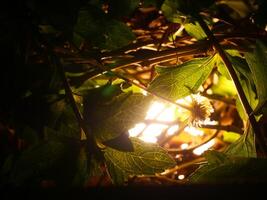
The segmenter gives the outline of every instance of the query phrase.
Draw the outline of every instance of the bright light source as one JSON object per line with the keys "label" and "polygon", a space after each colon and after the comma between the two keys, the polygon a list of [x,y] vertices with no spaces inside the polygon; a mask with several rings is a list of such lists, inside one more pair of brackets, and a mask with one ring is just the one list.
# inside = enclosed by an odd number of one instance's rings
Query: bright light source
{"label": "bright light source", "polygon": [[158,102],[153,102],[148,111],[145,119],[154,119],[162,112],[165,107],[166,106],[162,103]]}
{"label": "bright light source", "polygon": [[183,180],[185,177],[186,176],[182,174],[178,176],[178,178],[179,180]]}
{"label": "bright light source", "polygon": [[147,127],[143,132],[143,136],[144,135],[148,137],[148,136],[155,137],[159,136],[162,132],[162,131],[168,127],[167,125],[157,124],[152,124],[148,126]]}
{"label": "bright light source", "polygon": [[168,136],[175,134],[175,131],[176,133],[179,129],[179,125],[173,125],[175,126],[171,126],[167,131],[167,135],[170,135]]}
{"label": "bright light source", "polygon": [[215,139],[213,139],[211,140],[205,144],[204,144],[201,146],[193,150],[193,153],[197,155],[201,155],[202,154],[207,150],[212,147],[215,143]]}
{"label": "bright light source", "polygon": [[139,123],[134,126],[136,127],[131,128],[133,129],[128,130],[130,138],[131,137],[136,137],[137,136],[145,129],[146,125],[147,124],[141,123]]}
{"label": "bright light source", "polygon": [[183,130],[193,136],[203,136],[204,132],[203,131],[191,126],[188,126]]}
{"label": "bright light source", "polygon": [[152,143],[156,143],[157,142],[157,138],[152,136],[143,135],[139,138],[145,142]]}
{"label": "bright light source", "polygon": [[186,143],[184,143],[180,146],[182,150],[183,150],[187,149],[189,145]]}
{"label": "bright light source", "polygon": [[175,118],[175,107],[169,107],[165,109],[164,110],[161,114],[160,112],[160,114],[156,119],[160,121],[170,122],[174,120]]}

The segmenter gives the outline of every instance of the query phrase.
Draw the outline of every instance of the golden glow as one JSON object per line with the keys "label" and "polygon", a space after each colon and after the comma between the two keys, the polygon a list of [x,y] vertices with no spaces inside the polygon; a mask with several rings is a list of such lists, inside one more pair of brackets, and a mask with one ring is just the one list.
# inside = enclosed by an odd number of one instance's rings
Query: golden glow
{"label": "golden glow", "polygon": [[171,126],[167,131],[167,135],[170,135],[168,136],[175,134],[179,129],[179,125],[173,125],[175,126]]}
{"label": "golden glow", "polygon": [[196,155],[201,155],[202,154],[207,150],[212,147],[215,143],[215,139],[213,139],[208,142],[197,148],[193,150],[193,153]]}
{"label": "golden glow", "polygon": [[188,133],[193,136],[203,136],[204,134],[204,132],[203,131],[191,126],[187,126],[184,131]]}
{"label": "golden glow", "polygon": [[185,177],[186,176],[182,174],[181,173],[178,177],[179,180],[183,180]]}
{"label": "golden glow", "polygon": [[157,102],[153,102],[148,111],[145,119],[156,119],[157,116],[162,112],[165,107],[164,103]]}
{"label": "golden glow", "polygon": [[133,129],[128,130],[130,136],[132,137],[136,137],[137,136],[145,129],[146,125],[145,123],[139,123],[134,126],[136,127],[131,128]]}
{"label": "golden glow", "polygon": [[184,143],[180,146],[182,150],[183,150],[187,149],[189,145],[186,143]]}
{"label": "golden glow", "polygon": [[[179,107],[158,101],[153,101],[150,106],[147,112],[145,117],[144,122],[141,121],[128,131],[130,137],[138,137],[145,142],[156,143],[160,135],[164,132],[168,136],[173,135],[179,131],[180,125],[173,122],[177,120],[181,121],[185,121],[189,119],[192,115],[192,111],[186,109],[181,107]],[[208,110],[207,113],[213,112],[213,109],[208,100],[208,99],[198,94],[193,94],[181,99],[177,100],[176,102],[185,106],[190,107],[193,103],[197,104],[198,103],[206,109]],[[204,134],[203,130],[201,130],[192,126],[187,126],[184,130],[184,132],[192,136],[199,137],[203,136]],[[218,122],[211,122],[208,117],[207,119],[201,121],[202,124],[209,124],[213,123],[214,124]],[[185,143],[180,147],[183,149],[187,149],[189,145]]]}

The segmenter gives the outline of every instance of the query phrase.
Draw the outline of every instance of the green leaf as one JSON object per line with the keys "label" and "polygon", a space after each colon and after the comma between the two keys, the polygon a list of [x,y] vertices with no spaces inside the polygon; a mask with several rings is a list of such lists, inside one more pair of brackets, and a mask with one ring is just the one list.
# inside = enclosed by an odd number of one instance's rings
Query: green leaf
{"label": "green leaf", "polygon": [[143,119],[146,115],[147,110],[151,102],[152,97],[139,94],[124,93],[119,95],[111,100],[102,102],[97,97],[88,96],[85,100],[84,105],[85,111],[85,118],[91,128],[94,135],[99,141],[105,141],[113,139],[119,136],[119,135],[127,133],[129,129],[133,127],[139,121]]}
{"label": "green leaf", "polygon": [[128,176],[126,173],[119,168],[114,165],[110,160],[106,160],[106,165],[108,172],[109,175],[111,180],[114,185],[123,185],[123,183],[127,180]]}
{"label": "green leaf", "polygon": [[208,77],[212,70],[217,57],[198,58],[184,63],[174,68],[166,68],[166,72],[163,72],[164,68],[160,69],[162,73],[153,80],[148,88],[152,92],[170,99],[175,100],[182,98],[198,90],[198,89],[204,82]]}
{"label": "green leaf", "polygon": [[240,134],[233,132],[224,131],[223,134],[223,141],[231,143],[235,142],[240,138]]}
{"label": "green leaf", "polygon": [[109,7],[109,11],[108,13],[113,17],[118,17],[129,16],[138,6],[140,2],[140,0],[130,0],[124,1],[112,0],[108,0]]}
{"label": "green leaf", "polygon": [[120,176],[118,177],[115,175],[115,178],[119,180],[123,180],[122,176],[123,177],[130,175],[151,175],[162,172],[167,169],[175,166],[176,165],[175,161],[171,158],[165,150],[156,144],[146,143],[136,138],[130,138],[132,142],[134,148],[134,152],[126,152],[120,151],[110,148],[106,148],[104,151],[104,156],[106,161],[112,170],[116,172],[114,173]]}
{"label": "green leaf", "polygon": [[256,111],[263,106],[267,100],[267,87],[266,85],[267,75],[266,71],[267,67],[266,59],[267,55],[267,48],[264,44],[257,40],[256,47],[253,52],[254,53],[246,53],[245,56],[252,74],[253,79],[256,86],[257,95],[259,100],[257,107],[255,109]]}
{"label": "green leaf", "polygon": [[177,9],[179,5],[177,1],[169,0],[165,0],[161,7],[161,9],[163,13],[163,14],[170,22],[177,23],[182,23],[183,19],[181,17],[183,14],[179,12],[178,11]]}
{"label": "green leaf", "polygon": [[75,32],[77,41],[80,41],[82,37],[95,47],[102,49],[108,50],[112,50],[120,48],[127,45],[136,38],[135,37],[130,28],[126,24],[116,20],[108,18],[102,11],[101,9],[93,7],[86,7],[80,11],[77,22],[75,26]]}
{"label": "green leaf", "polygon": [[185,16],[193,15],[197,12],[204,8],[208,8],[210,6],[214,3],[214,0],[204,0],[200,2],[201,1],[189,0],[165,0],[163,4],[162,5],[161,10],[162,10],[165,17],[170,21],[176,23],[181,23],[182,19]]}
{"label": "green leaf", "polygon": [[218,152],[212,152],[208,151],[204,154],[208,162],[204,164],[192,174],[189,178],[191,182],[206,183],[238,183],[259,183],[266,180],[267,175],[266,171],[267,163],[267,159],[252,158],[230,157],[222,153]]}
{"label": "green leaf", "polygon": [[201,27],[198,22],[194,22],[196,23],[188,23],[184,25],[186,32],[191,36],[197,39],[198,40],[202,40],[206,38],[207,37],[205,33]]}
{"label": "green leaf", "polygon": [[39,178],[44,175],[46,171],[54,167],[55,167],[65,153],[65,147],[66,147],[63,143],[52,141],[48,142],[46,142],[36,145],[29,149],[23,152],[19,159],[18,159],[12,172],[10,180],[12,184],[17,185],[17,186],[22,185],[30,180],[34,180]]}
{"label": "green leaf", "polygon": [[225,151],[225,153],[232,156],[247,157],[257,157],[256,151],[255,136],[255,135],[252,128],[250,124],[249,124],[244,133],[238,140],[230,145],[229,145]]}

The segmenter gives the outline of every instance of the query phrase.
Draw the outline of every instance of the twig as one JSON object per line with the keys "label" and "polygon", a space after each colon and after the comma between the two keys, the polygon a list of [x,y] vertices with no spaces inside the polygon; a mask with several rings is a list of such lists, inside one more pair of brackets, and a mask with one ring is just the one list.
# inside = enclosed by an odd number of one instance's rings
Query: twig
{"label": "twig", "polygon": [[191,161],[184,163],[180,165],[176,165],[174,168],[170,169],[163,173],[162,174],[162,175],[166,175],[165,176],[173,173],[177,171],[188,167],[197,163],[202,162],[206,159],[202,157],[198,157],[200,158],[197,158]]}
{"label": "twig", "polygon": [[217,130],[211,137],[204,142],[191,148],[187,149],[182,149],[184,150],[178,149],[168,149],[167,151],[170,153],[181,153],[193,151],[195,149],[207,143],[216,137],[217,137],[218,133],[219,135],[220,130]]}
{"label": "twig", "polygon": [[[198,128],[215,129],[219,130],[230,131],[235,132],[241,134],[243,133],[243,130],[238,127],[231,125],[225,125],[227,126],[219,125],[212,125],[206,124],[208,125],[203,124]],[[154,123],[166,125],[170,126],[179,124],[180,123],[182,122],[179,120],[175,120],[170,122],[168,121],[164,121],[155,119],[151,120],[150,119],[148,120],[144,120],[144,123],[147,124],[152,124]]]}
{"label": "twig", "polygon": [[233,81],[238,92],[238,96],[245,111],[247,115],[252,126],[256,136],[256,140],[263,155],[266,156],[266,151],[265,153],[266,146],[264,141],[265,141],[264,137],[261,132],[260,128],[259,128],[256,120],[254,114],[253,116],[253,111],[246,97],[237,75],[231,63],[226,54],[217,40],[202,18],[199,14],[195,14],[195,16],[199,23],[202,28],[213,45],[215,49],[216,49],[223,61]]}
{"label": "twig", "polygon": [[77,106],[73,96],[72,91],[66,77],[64,69],[59,59],[54,55],[52,55],[52,59],[57,68],[60,70],[61,77],[63,81],[64,89],[65,89],[66,97],[67,97],[74,112],[76,118],[78,122],[80,127],[81,127],[85,134],[87,139],[91,138],[91,134],[89,132],[86,124],[84,120],[80,111]]}

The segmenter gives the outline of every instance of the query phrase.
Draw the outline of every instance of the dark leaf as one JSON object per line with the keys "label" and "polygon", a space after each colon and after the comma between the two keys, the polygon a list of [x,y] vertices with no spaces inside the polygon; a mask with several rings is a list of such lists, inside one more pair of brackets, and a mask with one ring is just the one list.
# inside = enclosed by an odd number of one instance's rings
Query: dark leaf
{"label": "dark leaf", "polygon": [[103,144],[114,149],[121,151],[133,151],[134,149],[133,150],[133,145],[130,139],[128,134],[124,134],[124,133],[115,138],[110,140],[104,141]]}

